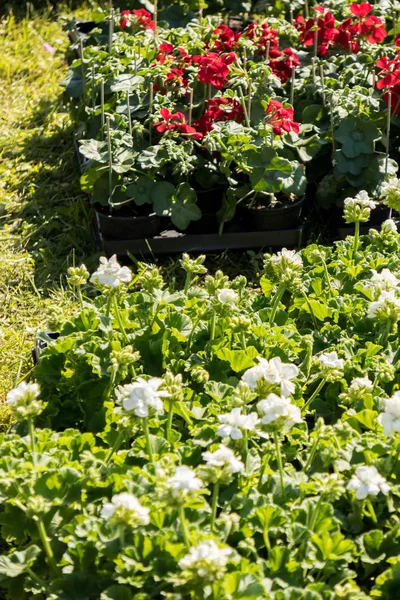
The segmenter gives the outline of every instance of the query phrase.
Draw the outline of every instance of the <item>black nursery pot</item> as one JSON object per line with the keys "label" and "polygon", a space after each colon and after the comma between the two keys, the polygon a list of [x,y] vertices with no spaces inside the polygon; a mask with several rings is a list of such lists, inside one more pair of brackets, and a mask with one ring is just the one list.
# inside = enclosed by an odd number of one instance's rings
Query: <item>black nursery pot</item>
{"label": "black nursery pot", "polygon": [[263,209],[252,207],[242,207],[241,211],[245,226],[251,231],[266,231],[291,229],[297,227],[300,223],[305,197],[302,197],[294,203],[273,208],[267,208]]}
{"label": "black nursery pot", "polygon": [[202,233],[216,233],[219,229],[219,224],[217,218],[217,214],[222,205],[223,194],[226,190],[226,186],[219,186],[209,189],[196,190],[197,198],[197,204],[202,212],[202,216],[200,220],[191,222],[186,231],[193,234]]}
{"label": "black nursery pot", "polygon": [[131,240],[149,238],[153,237],[160,231],[161,223],[159,216],[154,213],[142,216],[122,216],[110,215],[95,209],[95,214],[100,232],[104,238],[112,240]]}

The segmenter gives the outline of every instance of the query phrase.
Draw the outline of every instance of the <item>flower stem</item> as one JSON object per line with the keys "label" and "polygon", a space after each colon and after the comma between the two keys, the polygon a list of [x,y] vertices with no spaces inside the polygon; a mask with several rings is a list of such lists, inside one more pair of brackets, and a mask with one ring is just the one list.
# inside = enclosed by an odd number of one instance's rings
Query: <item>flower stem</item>
{"label": "flower stem", "polygon": [[125,545],[125,532],[124,527],[120,525],[119,528],[119,533],[120,547],[121,551],[124,547]]}
{"label": "flower stem", "polygon": [[34,572],[30,567],[26,567],[26,570],[27,572],[33,580],[41,586],[47,588],[47,583],[34,573]]}
{"label": "flower stem", "polygon": [[353,248],[353,254],[352,259],[353,257],[354,262],[356,262],[356,255],[358,248],[359,239],[360,227],[360,222],[356,220],[355,225],[354,239]]}
{"label": "flower stem", "polygon": [[129,344],[129,339],[125,330],[121,317],[117,299],[116,295],[113,295],[113,305],[115,314],[118,324],[120,330],[124,339],[125,343]]}
{"label": "flower stem", "polygon": [[367,505],[369,511],[369,515],[375,525],[378,521],[376,515],[376,514],[372,503],[369,497],[366,501],[366,505]]}
{"label": "flower stem", "polygon": [[319,329],[313,310],[308,298],[307,294],[302,290],[301,292],[305,300],[311,316],[313,321],[314,329],[317,331],[319,331]]}
{"label": "flower stem", "polygon": [[213,489],[212,502],[211,525],[211,531],[214,531],[215,523],[217,508],[219,494],[219,490],[220,486],[219,482],[215,482]]}
{"label": "flower stem", "polygon": [[187,523],[185,515],[184,505],[183,507],[182,503],[179,507],[179,516],[182,532],[182,534],[187,550],[190,550],[191,546],[190,545],[188,532]]}
{"label": "flower stem", "polygon": [[184,293],[187,294],[188,291],[191,283],[192,277],[192,273],[187,271],[186,276],[184,289]]}
{"label": "flower stem", "polygon": [[211,323],[210,340],[214,340],[215,336],[216,322],[216,314],[214,311],[212,318]]}
{"label": "flower stem", "polygon": [[35,474],[36,476],[37,466],[37,458],[36,453],[35,440],[34,425],[32,417],[29,417],[28,421],[28,425],[30,440],[32,457],[32,461],[34,469]]}
{"label": "flower stem", "polygon": [[331,298],[333,295],[333,290],[329,273],[326,262],[323,258],[322,260],[325,276],[330,294]]}
{"label": "flower stem", "polygon": [[44,524],[41,517],[37,517],[37,526],[39,534],[45,553],[47,557],[47,561],[50,567],[54,574],[58,575],[58,567],[54,556],[53,551],[49,542]]}
{"label": "flower stem", "polygon": [[286,499],[285,489],[284,484],[284,480],[283,465],[280,446],[280,441],[277,432],[274,432],[274,439],[276,451],[276,456],[278,464],[280,479],[281,488],[283,500],[285,501]]}
{"label": "flower stem", "polygon": [[319,433],[313,444],[311,451],[309,455],[306,463],[303,469],[303,472],[307,472],[307,471],[310,467],[312,464],[317,448],[318,444],[321,434]]}
{"label": "flower stem", "polygon": [[149,461],[153,464],[153,451],[150,436],[147,417],[143,417],[143,428],[146,440],[147,449],[149,457]]}
{"label": "flower stem", "polygon": [[173,403],[171,400],[169,403],[169,407],[167,420],[166,427],[166,437],[167,441],[170,441],[170,433],[172,428],[173,410]]}
{"label": "flower stem", "polygon": [[268,530],[266,527],[263,531],[263,537],[264,543],[269,553],[270,549],[271,551],[271,546],[269,538]]}
{"label": "flower stem", "polygon": [[276,293],[273,301],[271,315],[270,314],[269,324],[272,325],[274,321],[277,309],[280,301],[284,293],[286,288],[286,284],[282,283],[281,283]]}
{"label": "flower stem", "polygon": [[327,381],[327,379],[326,377],[322,379],[315,390],[311,396],[305,404],[303,408],[304,409],[305,409],[311,404],[318,394],[322,389]]}
{"label": "flower stem", "polygon": [[113,445],[110,449],[106,457],[105,461],[105,465],[109,464],[112,457],[119,449],[123,440],[125,431],[121,430],[118,434],[118,435]]}

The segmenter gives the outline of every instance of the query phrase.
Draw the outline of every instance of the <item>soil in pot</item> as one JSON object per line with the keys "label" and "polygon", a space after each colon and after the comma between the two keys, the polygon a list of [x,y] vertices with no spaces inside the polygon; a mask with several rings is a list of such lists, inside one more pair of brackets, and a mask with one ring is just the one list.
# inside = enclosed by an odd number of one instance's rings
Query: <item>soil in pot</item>
{"label": "soil in pot", "polygon": [[278,202],[270,203],[266,203],[265,197],[256,198],[251,206],[245,206],[240,209],[242,215],[244,227],[250,231],[258,231],[279,230],[292,229],[298,227],[301,221],[302,212],[305,199],[304,195],[302,198],[291,201],[285,197],[281,198],[278,197]]}
{"label": "soil in pot", "polygon": [[128,207],[114,212],[110,214],[108,208],[96,204],[94,207],[96,217],[100,231],[104,238],[112,240],[129,240],[149,238],[154,237],[160,231],[161,225],[160,217],[154,213],[146,213],[145,210],[138,210],[143,207],[137,207],[138,211]]}

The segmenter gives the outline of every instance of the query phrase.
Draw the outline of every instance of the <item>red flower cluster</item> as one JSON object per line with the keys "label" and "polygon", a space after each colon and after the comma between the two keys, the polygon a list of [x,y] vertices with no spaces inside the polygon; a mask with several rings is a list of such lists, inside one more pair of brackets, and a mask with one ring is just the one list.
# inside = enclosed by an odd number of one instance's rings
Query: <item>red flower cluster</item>
{"label": "red flower cluster", "polygon": [[214,48],[219,52],[230,52],[238,48],[238,43],[241,37],[241,33],[232,31],[226,24],[220,24],[213,32],[213,34],[218,37],[214,41]]}
{"label": "red flower cluster", "polygon": [[243,36],[253,41],[253,42],[258,48],[258,55],[266,55],[269,42],[269,58],[276,58],[280,56],[279,45],[279,39],[278,32],[270,27],[266,22],[261,25],[255,23],[250,23],[243,33]]}
{"label": "red flower cluster", "polygon": [[199,132],[193,127],[189,126],[186,122],[185,115],[180,112],[172,113],[167,109],[165,108],[160,110],[161,121],[155,123],[154,125],[159,133],[163,133],[167,131],[176,131],[182,134],[186,135],[190,135],[193,139],[198,140],[203,138],[203,134]]}
{"label": "red flower cluster", "polygon": [[[300,33],[299,39],[306,46],[313,46],[315,42],[315,38],[317,38],[318,48],[318,52],[321,56],[326,54],[330,45],[334,43],[335,38],[338,34],[338,30],[335,25],[335,19],[331,12],[327,11],[322,6],[317,6],[313,9],[317,12],[319,12],[321,16],[314,15],[317,18],[310,18],[305,20],[303,16],[299,15],[296,17],[295,24]],[[316,26],[318,30],[314,30]]]}
{"label": "red flower cluster", "polygon": [[292,132],[299,133],[300,130],[299,123],[294,121],[294,112],[292,108],[284,108],[282,103],[276,100],[271,99],[265,113],[268,115],[266,122],[273,127],[274,134],[278,135],[282,135],[283,132]]}
{"label": "red flower cluster", "polygon": [[282,83],[284,83],[291,78],[293,72],[300,64],[299,58],[295,52],[292,49],[288,48],[281,52],[279,57],[271,60],[269,64],[272,69],[273,73],[278,76]]}
{"label": "red flower cluster", "polygon": [[227,82],[227,78],[229,73],[229,67],[236,59],[236,54],[232,52],[220,55],[213,52],[208,52],[207,54],[195,56],[192,59],[194,64],[196,64],[200,67],[198,75],[199,79],[202,83],[213,85],[215,88],[220,90],[224,88]]}
{"label": "red flower cluster", "polygon": [[372,11],[373,6],[366,2],[361,2],[361,4],[350,4],[350,12],[357,18],[357,22],[353,26],[355,29],[352,31],[372,44],[379,43],[383,41],[387,35],[385,29],[385,25],[380,18],[368,14]]}
{"label": "red flower cluster", "polygon": [[208,101],[206,110],[203,116],[195,123],[195,127],[203,134],[205,135],[212,130],[215,122],[234,121],[241,123],[243,122],[244,114],[244,110],[242,105],[238,100],[230,98],[213,98]]}
{"label": "red flower cluster", "polygon": [[124,28],[131,24],[140,26],[146,29],[150,29],[154,31],[155,25],[151,13],[144,9],[136,9],[132,11],[126,10],[121,11],[121,15],[120,26]]}
{"label": "red flower cluster", "polygon": [[378,60],[376,64],[381,71],[377,76],[381,78],[377,81],[376,87],[380,90],[385,90],[384,99],[387,104],[389,103],[389,90],[391,93],[390,97],[391,99],[391,106],[392,114],[398,114],[400,111],[400,56],[399,54],[393,59],[389,61],[387,57],[383,57]]}
{"label": "red flower cluster", "polygon": [[367,2],[362,2],[359,5],[354,3],[350,5],[350,10],[353,16],[347,19],[340,24],[336,24],[334,16],[322,7],[315,7],[315,11],[320,12],[322,16],[305,20],[301,15],[297,15],[295,24],[300,33],[300,40],[307,46],[312,46],[315,42],[315,26],[317,26],[317,31],[318,53],[322,56],[326,55],[328,50],[336,46],[341,46],[346,50],[350,50],[355,53],[359,51],[359,40],[364,39],[373,44],[382,42],[386,36],[385,25],[380,18],[368,14],[372,11],[372,6]]}

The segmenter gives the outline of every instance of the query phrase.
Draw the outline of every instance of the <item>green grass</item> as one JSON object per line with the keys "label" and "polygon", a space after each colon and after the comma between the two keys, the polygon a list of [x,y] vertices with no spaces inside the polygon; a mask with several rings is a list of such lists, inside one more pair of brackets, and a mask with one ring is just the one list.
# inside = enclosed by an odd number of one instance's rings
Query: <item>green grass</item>
{"label": "green grass", "polygon": [[[51,13],[17,19],[11,14],[0,21],[0,37],[2,41],[2,52],[0,56],[0,104],[2,108],[0,115],[0,238],[0,399],[4,401],[5,393],[30,372],[31,366],[30,349],[37,329],[45,326],[56,327],[60,319],[75,307],[66,290],[63,276],[68,266],[92,256],[95,252],[88,224],[86,200],[80,191],[79,180],[72,142],[72,126],[66,109],[63,105],[59,84],[67,69],[64,56],[68,41],[56,16]],[[43,47],[45,41],[57,49],[55,54],[48,53]],[[4,408],[0,408],[0,421],[7,422],[7,417]]]}

